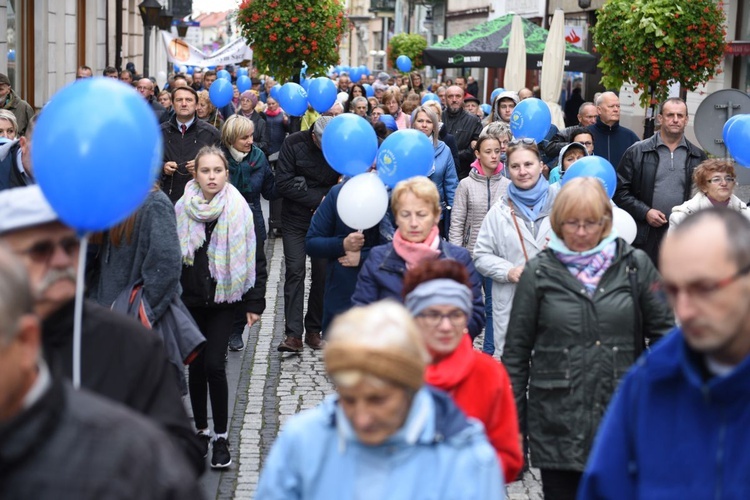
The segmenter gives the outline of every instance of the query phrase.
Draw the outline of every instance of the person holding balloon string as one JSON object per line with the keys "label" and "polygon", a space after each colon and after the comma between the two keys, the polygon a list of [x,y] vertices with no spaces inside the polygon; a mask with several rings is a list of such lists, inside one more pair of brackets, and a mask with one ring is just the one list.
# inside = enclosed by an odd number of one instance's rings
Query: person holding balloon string
{"label": "person holding balloon string", "polygon": [[505,168],[509,171],[510,181],[506,195],[500,197],[490,209],[481,224],[474,247],[473,258],[478,271],[484,276],[492,279],[492,315],[495,350],[502,356],[504,347],[508,321],[511,314],[511,306],[519,278],[527,262],[547,246],[552,232],[549,217],[556,196],[560,189],[560,184],[550,184],[542,174],[543,167],[538,147],[533,138],[511,140],[507,152],[507,161]]}
{"label": "person holding balloon string", "polygon": [[620,238],[613,226],[612,203],[597,178],[583,177],[568,180],[556,198],[549,217],[552,232],[548,247],[529,260],[518,279],[502,359],[511,380],[519,416],[520,438],[528,437],[532,465],[541,469],[544,498],[574,498],[599,424],[619,381],[644,349],[644,337],[654,342],[671,329],[674,322],[669,306],[654,293],[661,278],[649,257]]}
{"label": "person holding balloon string", "polygon": [[[485,324],[484,307],[481,288],[482,278],[474,267],[470,253],[464,248],[456,246],[440,238],[438,228],[441,214],[440,197],[436,185],[426,176],[414,176],[400,182],[394,188],[391,195],[391,207],[397,228],[393,236],[393,241],[373,248],[359,273],[354,293],[351,300],[354,305],[366,305],[387,298],[402,301],[403,278],[406,271],[426,260],[443,259],[453,259],[467,268],[472,286],[472,310],[468,323],[468,332],[472,339],[480,334]],[[399,131],[390,136],[386,142],[395,138],[404,131]],[[382,169],[379,158],[378,170]],[[385,142],[381,149],[387,147]]]}
{"label": "person holding balloon string", "polygon": [[[224,359],[236,309],[247,307],[248,294],[252,292],[256,275],[256,240],[253,214],[244,197],[229,181],[229,165],[221,150],[211,145],[201,149],[195,157],[195,178],[187,183],[184,194],[175,206],[183,266],[181,280],[183,301],[206,338],[205,348],[189,367],[189,393],[196,426],[206,454],[211,436],[208,426],[207,399],[209,391],[215,432],[211,462],[212,468],[226,468],[232,463],[227,436],[228,412],[228,388]],[[259,317],[248,309],[246,315],[248,325],[252,325]]]}
{"label": "person holding balloon string", "polygon": [[440,231],[441,237],[446,237],[448,233],[448,227],[450,223],[450,210],[453,205],[455,192],[458,185],[458,179],[452,153],[445,143],[438,139],[440,125],[438,117],[430,108],[419,106],[413,112],[411,116],[412,128],[424,133],[433,143],[434,151],[434,163],[427,177],[434,182],[439,192],[441,209],[440,218]]}

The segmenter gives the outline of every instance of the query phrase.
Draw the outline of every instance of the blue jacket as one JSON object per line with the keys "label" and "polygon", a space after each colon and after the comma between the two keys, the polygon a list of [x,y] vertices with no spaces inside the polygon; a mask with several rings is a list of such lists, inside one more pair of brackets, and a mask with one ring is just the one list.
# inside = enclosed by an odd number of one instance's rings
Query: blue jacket
{"label": "blue jacket", "polygon": [[458,185],[458,178],[451,151],[444,142],[438,141],[435,151],[434,164],[428,176],[437,187],[440,197],[441,208],[444,210],[441,213],[441,220],[445,215],[445,207],[453,205],[455,192]]}
{"label": "blue jacket", "polygon": [[[351,299],[354,305],[366,305],[383,299],[390,298],[402,302],[403,277],[406,271],[406,263],[395,251],[391,242],[372,249],[359,274],[354,294]],[[439,258],[452,259],[464,265],[469,272],[473,294],[473,311],[469,319],[468,328],[470,336],[474,339],[480,334],[485,324],[485,310],[482,289],[483,278],[475,268],[470,253],[466,249],[441,240],[439,248],[441,254]]]}
{"label": "blue jacket", "polygon": [[253,213],[256,234],[260,241],[265,241],[266,235],[265,223],[260,200],[261,194],[267,201],[278,199],[274,177],[264,153],[253,144],[251,151],[241,162],[237,162],[226,147],[222,145],[222,149],[228,161],[230,174],[230,181],[240,192],[246,200]]}
{"label": "blue jacket", "polygon": [[322,331],[326,330],[334,316],[347,310],[353,305],[351,300],[357,280],[357,276],[372,247],[380,243],[379,225],[364,231],[365,242],[360,255],[360,264],[356,267],[344,267],[338,262],[338,258],[345,255],[343,244],[345,237],[356,230],[349,227],[342,221],[338,215],[336,206],[339,192],[345,184],[341,183],[334,186],[328,193],[323,201],[314,214],[306,236],[306,252],[310,257],[327,259],[323,308]]}
{"label": "blue jacket", "polygon": [[611,126],[604,124],[599,117],[595,123],[586,128],[592,133],[594,145],[594,155],[602,157],[608,160],[616,169],[626,150],[632,145],[640,141],[639,137],[631,130],[617,123]]}
{"label": "blue jacket", "polygon": [[336,395],[330,396],[317,408],[292,416],[274,443],[261,475],[256,496],[259,500],[375,499],[404,500],[441,499],[486,500],[503,498],[503,483],[494,452],[488,443],[480,423],[468,420],[447,395],[436,390],[423,387],[416,394],[403,427],[379,446],[367,446],[360,443],[337,401]]}
{"label": "blue jacket", "polygon": [[707,377],[702,357],[687,347],[681,330],[677,328],[657,344],[651,352],[642,357],[624,379],[601,426],[579,489],[579,499],[692,498],[699,499],[750,499],[750,455],[747,451],[750,440],[750,356],[725,377]]}

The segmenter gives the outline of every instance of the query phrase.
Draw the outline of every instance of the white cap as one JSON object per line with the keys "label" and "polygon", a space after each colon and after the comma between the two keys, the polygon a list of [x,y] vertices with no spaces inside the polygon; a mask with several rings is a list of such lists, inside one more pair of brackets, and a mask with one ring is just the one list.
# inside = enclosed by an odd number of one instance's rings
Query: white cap
{"label": "white cap", "polygon": [[6,189],[0,192],[0,234],[58,221],[59,217],[48,203],[41,189],[38,185]]}

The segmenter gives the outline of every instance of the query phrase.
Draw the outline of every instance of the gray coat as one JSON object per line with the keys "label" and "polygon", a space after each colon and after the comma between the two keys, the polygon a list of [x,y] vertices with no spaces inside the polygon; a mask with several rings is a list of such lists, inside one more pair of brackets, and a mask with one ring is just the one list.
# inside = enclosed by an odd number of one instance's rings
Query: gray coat
{"label": "gray coat", "polygon": [[590,297],[580,283],[550,249],[546,249],[528,262],[518,283],[513,303],[503,357],[514,390],[520,426],[529,436],[531,460],[535,467],[562,470],[583,471],[600,421],[620,379],[634,362],[634,336],[635,328],[634,301],[626,268],[631,253],[637,270],[638,296],[642,320],[642,332],[647,338],[656,339],[667,333],[675,323],[668,304],[651,291],[660,278],[657,271],[645,253],[635,249],[619,238],[614,260],[602,277],[594,296]]}

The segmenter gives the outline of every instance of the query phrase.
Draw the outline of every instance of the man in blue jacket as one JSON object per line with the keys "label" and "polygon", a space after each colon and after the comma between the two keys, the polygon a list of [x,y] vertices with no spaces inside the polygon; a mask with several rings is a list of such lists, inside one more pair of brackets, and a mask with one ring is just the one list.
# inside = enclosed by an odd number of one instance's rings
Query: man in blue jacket
{"label": "man in blue jacket", "polygon": [[624,379],[599,431],[579,491],[580,499],[683,498],[747,498],[750,493],[750,454],[746,451],[750,432],[750,221],[738,212],[723,208],[712,208],[693,214],[666,236],[661,251],[663,287],[681,325],[638,361],[636,366]]}
{"label": "man in blue jacket", "polygon": [[619,97],[613,92],[609,91],[601,94],[596,101],[598,116],[595,123],[588,126],[588,130],[592,132],[594,145],[594,155],[606,158],[616,169],[626,150],[641,139],[634,132],[620,124],[620,113],[621,107]]}

